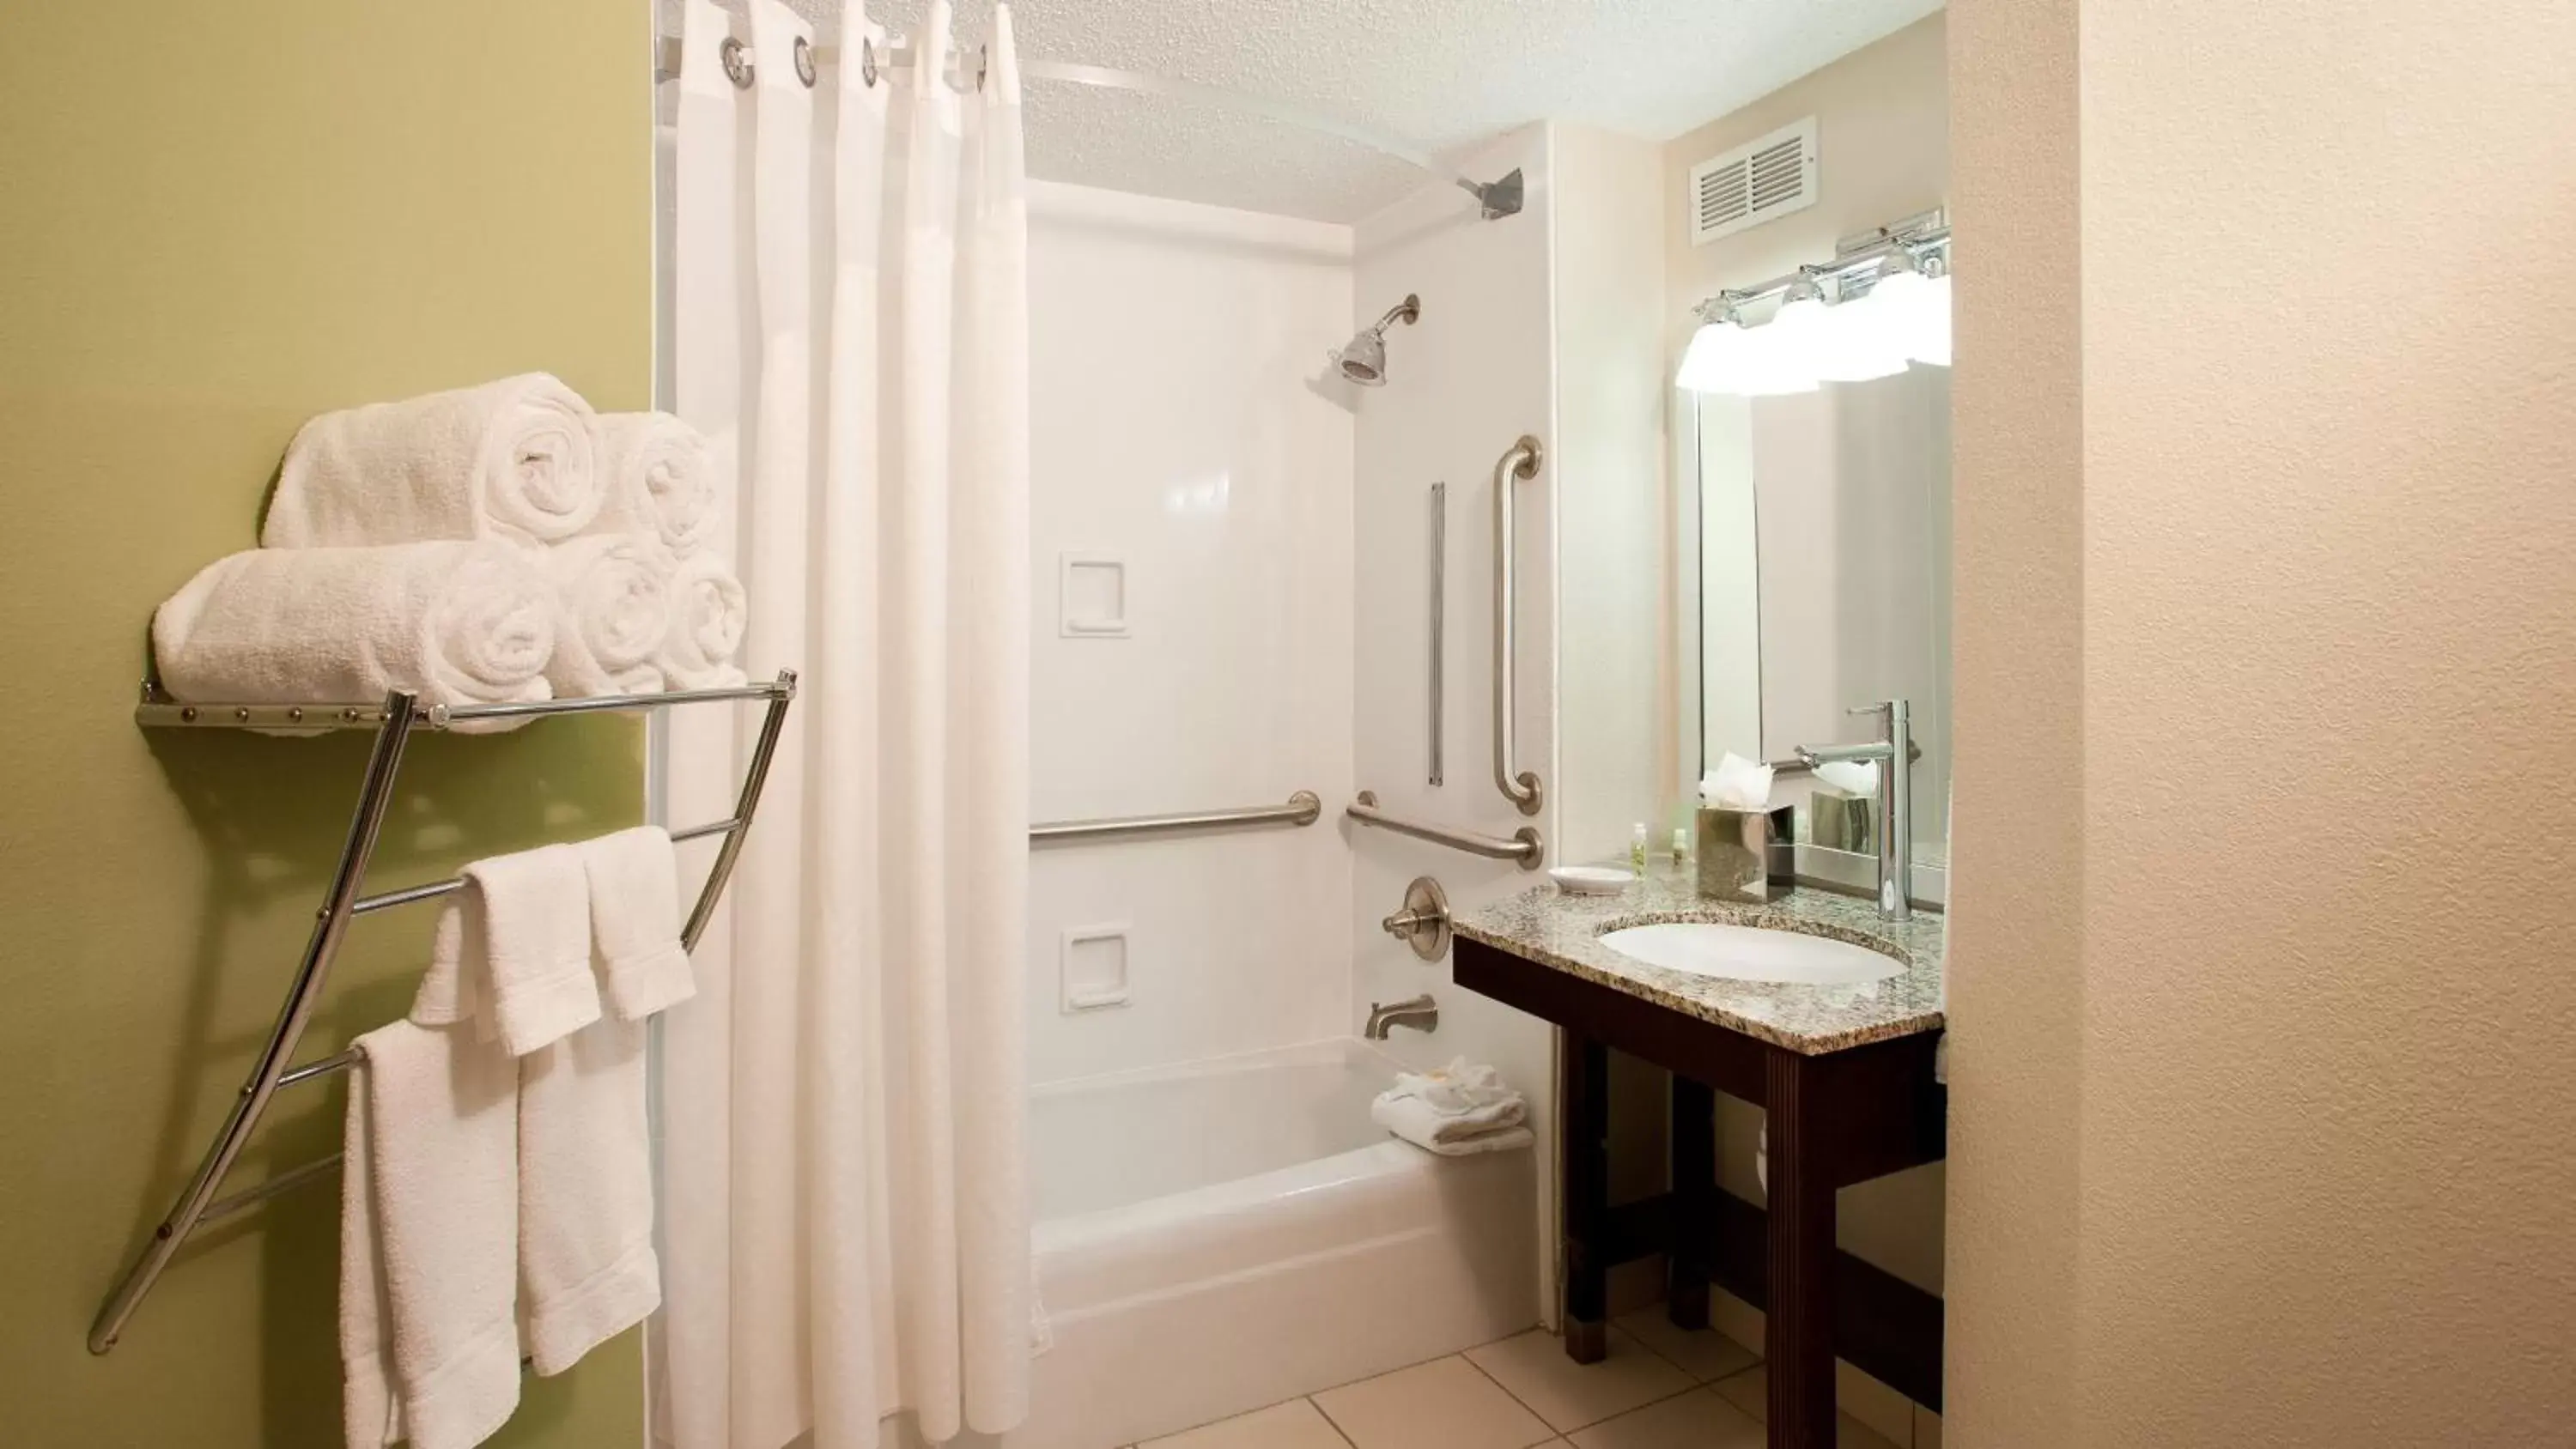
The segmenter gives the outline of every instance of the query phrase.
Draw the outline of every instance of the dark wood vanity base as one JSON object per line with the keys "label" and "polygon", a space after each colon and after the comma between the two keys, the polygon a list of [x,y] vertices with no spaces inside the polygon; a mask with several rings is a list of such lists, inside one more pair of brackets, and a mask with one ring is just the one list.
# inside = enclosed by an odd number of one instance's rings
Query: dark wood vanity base
{"label": "dark wood vanity base", "polygon": [[[1765,1310],[1769,1445],[1776,1449],[1831,1449],[1837,1436],[1833,1362],[1838,1355],[1929,1408],[1940,1408],[1940,1300],[1835,1248],[1835,1190],[1943,1157],[1947,1092],[1933,1077],[1938,1032],[1919,1032],[1825,1053],[1804,1054],[1461,936],[1454,945],[1455,984],[1551,1021],[1565,1033],[1558,1106],[1567,1349],[1580,1362],[1596,1361],[1605,1353],[1606,1273],[1614,1265],[1660,1251],[1670,1257],[1668,1311],[1679,1327],[1706,1326],[1711,1283]],[[1608,1053],[1615,1048],[1672,1071],[1672,1192],[1614,1208],[1607,1203]],[[1763,1107],[1768,1120],[1768,1211],[1720,1191],[1712,1128],[1718,1091]]]}

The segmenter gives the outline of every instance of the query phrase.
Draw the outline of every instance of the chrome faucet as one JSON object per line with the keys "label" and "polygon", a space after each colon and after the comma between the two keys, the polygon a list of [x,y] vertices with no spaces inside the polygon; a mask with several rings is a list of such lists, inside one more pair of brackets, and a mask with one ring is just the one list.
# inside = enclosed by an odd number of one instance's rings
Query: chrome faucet
{"label": "chrome faucet", "polygon": [[1383,1041],[1389,1039],[1392,1028],[1398,1025],[1429,1033],[1437,1028],[1439,1011],[1428,994],[1390,1004],[1372,1003],[1364,1034],[1368,1040]]}
{"label": "chrome faucet", "polygon": [[1883,920],[1910,920],[1911,853],[1910,832],[1911,763],[1915,752],[1911,741],[1908,701],[1898,699],[1848,710],[1849,715],[1880,714],[1885,732],[1879,741],[1867,745],[1799,746],[1794,753],[1810,769],[1819,764],[1842,761],[1878,763],[1876,837],[1878,861],[1878,911]]}

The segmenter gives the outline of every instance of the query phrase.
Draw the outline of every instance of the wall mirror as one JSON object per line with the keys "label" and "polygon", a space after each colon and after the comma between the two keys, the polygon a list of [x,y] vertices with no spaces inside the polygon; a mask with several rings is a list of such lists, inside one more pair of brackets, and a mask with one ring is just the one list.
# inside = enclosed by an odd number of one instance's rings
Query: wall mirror
{"label": "wall mirror", "polygon": [[[1934,905],[1945,901],[1950,782],[1950,369],[1918,363],[1890,376],[1778,396],[1684,394],[1696,412],[1699,578],[1699,739],[1703,771],[1730,751],[1753,759],[1789,760],[1798,746],[1868,741],[1880,726],[1846,710],[1888,699],[1909,700],[1916,750],[1912,795],[1913,896]],[[1783,771],[1773,798],[1797,806],[1801,874],[1865,888],[1874,880],[1876,845],[1871,809],[1804,773]]]}

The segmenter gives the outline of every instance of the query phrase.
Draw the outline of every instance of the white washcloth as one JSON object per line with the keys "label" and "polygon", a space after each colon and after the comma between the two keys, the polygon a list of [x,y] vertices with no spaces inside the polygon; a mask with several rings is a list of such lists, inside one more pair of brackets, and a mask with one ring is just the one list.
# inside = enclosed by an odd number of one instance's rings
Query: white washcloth
{"label": "white washcloth", "polygon": [[468,1449],[496,1431],[518,1405],[520,1381],[516,1307],[518,1219],[518,1073],[508,1057],[469,1033],[398,1022],[360,1037],[345,1121],[340,1319],[346,1440],[352,1449],[375,1449],[405,1438],[417,1449]]}
{"label": "white washcloth", "polygon": [[475,862],[464,868],[465,888],[448,899],[434,930],[431,964],[415,996],[410,1021],[427,1027],[473,1022],[479,1039],[499,1042],[511,1056],[523,1056],[599,1019],[600,1001],[590,962],[590,927],[587,878],[579,848],[558,844]]}
{"label": "white washcloth", "polygon": [[579,845],[587,877],[594,961],[611,1011],[622,1021],[638,1021],[692,996],[695,987],[689,959],[682,945],[676,856],[668,833],[659,827],[643,826],[611,833]]}
{"label": "white washcloth", "polygon": [[1523,1147],[1534,1139],[1524,1124],[1527,1106],[1521,1094],[1505,1084],[1491,1066],[1470,1066],[1462,1058],[1433,1073],[1399,1073],[1395,1085],[1372,1101],[1371,1118],[1387,1131],[1440,1155],[1462,1155]]}
{"label": "white washcloth", "polygon": [[[519,550],[500,543],[454,541],[379,547],[246,551],[210,564],[159,608],[152,625],[154,652],[162,687],[182,701],[374,701],[394,687],[418,692],[424,703],[453,705],[550,699],[545,670],[555,642],[554,600],[541,571]],[[501,730],[519,722],[487,720],[472,727]]]}
{"label": "white washcloth", "polygon": [[602,1020],[519,1059],[518,1264],[525,1300],[526,1343],[539,1375],[560,1374],[601,1342],[644,1320],[660,1303],[646,1106],[646,1027],[640,1022]]}
{"label": "white washcloth", "polygon": [[477,386],[318,415],[303,425],[288,449],[260,538],[271,549],[494,537],[544,544],[572,536],[590,524],[600,508],[605,488],[595,467],[588,404],[550,374],[529,373]]}
{"label": "white washcloth", "polygon": [[671,623],[656,661],[672,689],[729,687],[743,683],[744,673],[732,663],[742,641],[747,620],[744,589],[723,560],[705,551],[676,561],[668,584],[672,601]]}
{"label": "white washcloth", "polygon": [[641,534],[602,534],[574,539],[544,551],[544,565],[558,602],[557,643],[546,673],[557,698],[660,691],[663,674],[654,662],[671,623],[668,583],[672,566],[668,554]]}
{"label": "white washcloth", "polygon": [[595,455],[605,491],[603,506],[588,532],[640,532],[656,539],[676,556],[686,557],[711,542],[720,518],[721,498],[707,441],[696,429],[666,412],[596,414],[592,420]]}

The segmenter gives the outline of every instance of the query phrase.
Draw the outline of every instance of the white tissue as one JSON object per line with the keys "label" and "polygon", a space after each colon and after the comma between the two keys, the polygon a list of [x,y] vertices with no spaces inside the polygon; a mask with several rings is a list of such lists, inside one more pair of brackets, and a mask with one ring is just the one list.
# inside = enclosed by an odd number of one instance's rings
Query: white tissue
{"label": "white tissue", "polygon": [[1874,761],[1833,761],[1817,765],[1813,773],[1819,781],[1836,789],[1855,795],[1874,795],[1878,787],[1878,764]]}
{"label": "white tissue", "polygon": [[1724,754],[1716,770],[1704,777],[1699,790],[1703,806],[1741,810],[1764,810],[1769,808],[1773,771],[1771,766],[1754,762],[1729,752]]}

